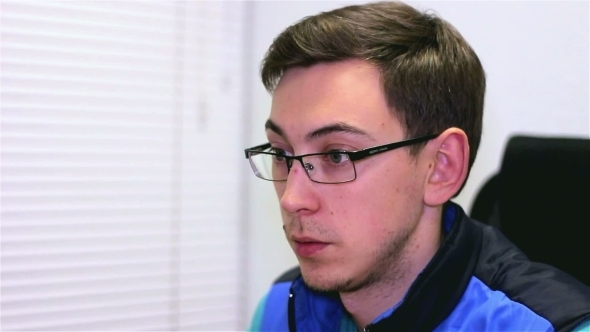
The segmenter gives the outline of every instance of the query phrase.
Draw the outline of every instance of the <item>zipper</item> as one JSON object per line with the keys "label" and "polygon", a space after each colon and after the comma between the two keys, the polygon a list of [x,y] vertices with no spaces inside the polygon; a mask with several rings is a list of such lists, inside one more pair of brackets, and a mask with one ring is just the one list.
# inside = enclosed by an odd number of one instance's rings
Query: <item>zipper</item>
{"label": "zipper", "polygon": [[292,332],[296,332],[295,311],[295,303],[294,305],[295,296],[292,291],[290,291],[288,305],[288,317],[289,331]]}

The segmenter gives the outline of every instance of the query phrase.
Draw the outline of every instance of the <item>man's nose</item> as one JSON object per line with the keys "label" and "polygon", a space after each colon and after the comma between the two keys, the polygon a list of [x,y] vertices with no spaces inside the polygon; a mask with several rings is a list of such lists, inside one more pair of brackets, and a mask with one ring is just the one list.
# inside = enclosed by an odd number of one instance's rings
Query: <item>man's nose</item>
{"label": "man's nose", "polygon": [[317,184],[311,180],[301,162],[297,160],[294,160],[286,180],[285,189],[280,199],[281,207],[289,214],[314,213],[319,207],[319,202],[315,188]]}

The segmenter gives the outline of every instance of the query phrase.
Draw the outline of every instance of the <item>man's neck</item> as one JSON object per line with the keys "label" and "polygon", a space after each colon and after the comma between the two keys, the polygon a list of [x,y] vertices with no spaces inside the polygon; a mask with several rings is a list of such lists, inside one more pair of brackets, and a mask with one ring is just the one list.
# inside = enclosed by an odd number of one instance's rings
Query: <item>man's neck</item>
{"label": "man's neck", "polygon": [[442,208],[426,209],[411,239],[405,247],[395,271],[381,280],[354,292],[340,294],[341,301],[354,320],[360,331],[380,315],[402,301],[406,293],[414,281],[427,265],[435,254],[442,242],[442,225],[441,220]]}
{"label": "man's neck", "polygon": [[340,293],[340,297],[343,304],[347,310],[352,316],[360,332],[376,318],[387,310],[391,308],[401,301],[411,284],[406,278],[399,280],[395,285],[387,287],[384,285],[373,285],[351,293]]}

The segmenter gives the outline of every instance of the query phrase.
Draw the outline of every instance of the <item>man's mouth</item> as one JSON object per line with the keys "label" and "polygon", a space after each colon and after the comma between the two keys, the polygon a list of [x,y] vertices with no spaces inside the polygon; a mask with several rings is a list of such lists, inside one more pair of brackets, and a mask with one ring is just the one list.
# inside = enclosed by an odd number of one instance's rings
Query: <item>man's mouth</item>
{"label": "man's mouth", "polygon": [[313,238],[305,237],[292,237],[294,244],[294,250],[297,256],[302,257],[310,257],[322,250],[330,244]]}

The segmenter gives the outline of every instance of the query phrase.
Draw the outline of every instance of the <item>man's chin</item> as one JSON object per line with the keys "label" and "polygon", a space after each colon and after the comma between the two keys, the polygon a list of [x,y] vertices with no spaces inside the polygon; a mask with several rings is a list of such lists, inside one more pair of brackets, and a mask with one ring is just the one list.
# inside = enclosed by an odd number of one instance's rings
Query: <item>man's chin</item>
{"label": "man's chin", "polygon": [[305,283],[308,287],[316,291],[325,292],[341,292],[345,291],[351,287],[352,281],[336,274],[332,271],[327,273],[323,273],[320,271],[306,272],[302,267],[302,276]]}

